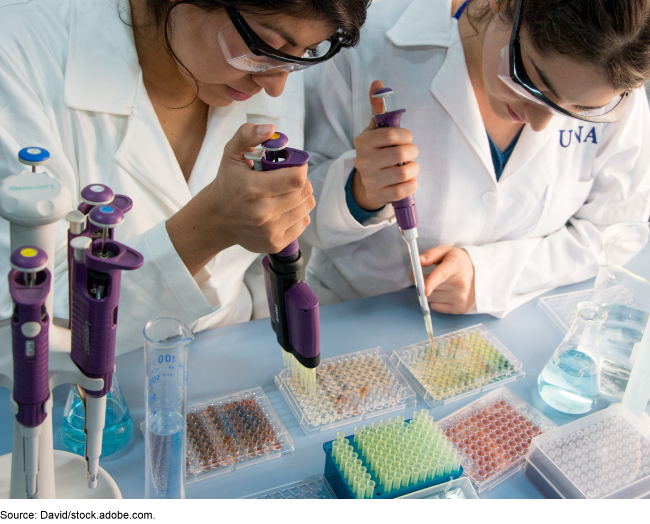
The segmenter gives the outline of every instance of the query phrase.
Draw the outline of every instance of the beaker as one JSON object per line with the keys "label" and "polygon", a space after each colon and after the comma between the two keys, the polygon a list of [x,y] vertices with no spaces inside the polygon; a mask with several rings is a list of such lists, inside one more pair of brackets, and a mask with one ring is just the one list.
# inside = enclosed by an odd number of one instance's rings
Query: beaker
{"label": "beaker", "polygon": [[[117,374],[113,373],[112,384],[106,399],[106,406],[105,425],[103,431],[101,457],[105,458],[123,447],[129,440],[133,431],[133,425],[131,415],[117,380]],[[76,384],[72,384],[70,389],[61,424],[60,431],[63,442],[70,451],[84,457],[86,435],[84,430],[85,414],[85,408]]]}
{"label": "beaker", "polygon": [[600,358],[598,346],[598,334],[608,314],[603,307],[593,302],[584,301],[576,305],[576,317],[570,329],[538,377],[538,390],[544,401],[557,410],[571,414],[585,413],[594,407],[599,397],[599,384]]}
{"label": "beaker", "polygon": [[599,337],[599,346],[603,360],[601,372],[601,393],[621,400],[625,390],[632,365],[630,359],[634,345],[640,342],[650,313],[650,263],[650,225],[646,222],[633,222],[612,225],[605,230],[601,237],[602,252],[599,261],[600,267],[597,275],[591,300],[603,306],[608,313],[608,317],[601,329]]}
{"label": "beaker", "polygon": [[146,374],[145,395],[146,416],[145,423],[145,498],[165,499],[184,498],[184,486],[186,454],[186,421],[187,347],[194,337],[191,331],[180,321],[170,318],[160,318],[148,322],[144,329],[145,370]]}

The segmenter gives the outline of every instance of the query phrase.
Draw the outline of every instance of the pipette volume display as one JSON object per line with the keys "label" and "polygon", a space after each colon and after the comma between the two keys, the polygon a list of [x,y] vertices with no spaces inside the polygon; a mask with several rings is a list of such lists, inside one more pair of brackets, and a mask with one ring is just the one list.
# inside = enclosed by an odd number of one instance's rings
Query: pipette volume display
{"label": "pipette volume display", "polygon": [[[425,290],[424,278],[420,260],[419,249],[417,245],[418,234],[417,230],[418,220],[414,194],[392,204],[395,211],[397,223],[407,244],[416,286],[426,328],[432,348],[435,346],[430,310]],[[401,109],[387,112],[386,98],[394,93],[391,88],[386,87],[374,91],[371,97],[382,99],[385,112],[373,115],[378,128],[387,127],[400,127],[401,116],[405,113],[406,109]]]}
{"label": "pipette volume display", "polygon": [[[299,247],[298,241],[295,240],[278,253],[270,254],[263,259],[264,277],[272,327],[283,350],[283,360],[285,365],[300,381],[309,392],[315,393],[315,370],[320,361],[320,323],[318,299],[308,285],[300,280],[299,272],[304,263]],[[309,157],[305,151],[286,147],[289,139],[282,133],[276,132],[270,139],[262,143],[260,148],[243,156],[253,162],[253,169],[257,171],[271,171],[284,168],[303,166],[308,163]]]}
{"label": "pipette volume display", "polygon": [[[385,498],[398,496],[456,478],[462,473],[461,462],[462,458],[425,409],[414,413],[412,420],[406,422],[402,416],[355,428],[353,437],[346,438],[343,432],[338,433],[336,441],[323,445],[327,456],[325,475],[339,498]],[[335,466],[336,472],[331,470],[330,457]],[[348,489],[341,490],[341,478]]]}

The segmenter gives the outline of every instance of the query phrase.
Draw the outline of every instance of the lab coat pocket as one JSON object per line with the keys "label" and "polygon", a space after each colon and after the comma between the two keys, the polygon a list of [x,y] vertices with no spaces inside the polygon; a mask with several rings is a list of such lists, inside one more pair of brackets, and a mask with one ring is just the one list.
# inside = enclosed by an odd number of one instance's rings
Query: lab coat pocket
{"label": "lab coat pocket", "polygon": [[528,237],[544,237],[562,228],[586,201],[594,181],[568,181],[556,182],[550,185],[547,190],[544,207],[539,221]]}

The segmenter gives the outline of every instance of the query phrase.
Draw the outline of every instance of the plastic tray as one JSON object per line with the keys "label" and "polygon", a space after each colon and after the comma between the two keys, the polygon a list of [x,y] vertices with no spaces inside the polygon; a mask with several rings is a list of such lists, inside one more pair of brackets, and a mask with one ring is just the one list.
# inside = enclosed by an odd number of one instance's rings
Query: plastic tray
{"label": "plastic tray", "polygon": [[467,477],[463,477],[435,486],[434,486],[399,497],[403,499],[478,499],[478,496],[471,483]]}
{"label": "plastic tray", "polygon": [[557,427],[554,423],[507,388],[501,387],[472,402],[463,408],[439,421],[439,425],[453,444],[460,450],[464,457],[462,464],[466,476],[471,480],[479,495],[487,491],[515,473],[523,467],[525,455],[532,439],[536,436]]}
{"label": "plastic tray", "polygon": [[[293,440],[279,418],[261,387],[255,388],[190,406],[187,411],[186,485],[188,484],[280,457],[294,451]],[[200,443],[203,437],[205,444]]]}
{"label": "plastic tray", "polygon": [[367,418],[384,415],[392,412],[415,407],[416,403],[416,394],[397,370],[383,350],[379,347],[341,356],[322,360],[316,372],[316,395],[309,395],[301,385],[299,379],[294,377],[291,371],[285,368],[274,381],[307,435],[348,424],[360,422]]}
{"label": "plastic tray", "polygon": [[[323,443],[325,455],[325,468],[324,475],[337,498],[351,499],[356,498],[369,498],[378,499],[395,498],[458,478],[462,474],[461,459],[457,450],[448,442],[426,410],[420,414],[416,412],[412,420],[404,421],[403,416],[378,423],[373,423],[373,427],[365,426],[363,431],[366,437],[384,432],[381,457],[378,445],[369,445],[370,440],[366,440],[366,445],[362,446],[364,435],[360,434],[361,428],[356,428],[353,436],[343,439],[343,433],[339,434],[340,440]],[[374,482],[375,488],[372,497],[365,496],[357,497],[352,489],[352,474],[346,479],[342,465],[337,464],[341,459],[336,460],[333,447],[335,443],[344,445],[352,450],[357,462],[368,479]],[[394,471],[400,470],[409,478],[410,484],[387,491],[379,478],[389,478],[378,473],[385,470],[382,461],[387,459],[399,463],[399,466],[387,466],[392,471],[387,474],[394,475]],[[426,480],[421,479],[414,483],[411,467],[420,476],[420,467],[425,463],[434,469],[425,472]],[[429,444],[438,444],[442,446],[439,451],[431,451],[422,444],[423,440]],[[436,471],[436,465],[443,464],[449,458],[449,469]],[[391,426],[395,429],[391,437],[385,437]],[[403,449],[394,449],[396,441],[404,445]],[[406,435],[401,436],[402,428],[408,428]],[[408,459],[412,459],[412,465],[405,466]],[[419,427],[422,434],[413,430]],[[400,437],[395,434],[400,427]],[[452,465],[453,459],[457,459],[456,465]],[[433,479],[429,474],[433,470]],[[417,419],[418,415],[423,418]]]}
{"label": "plastic tray", "polygon": [[403,374],[418,394],[433,408],[486,391],[525,376],[522,364],[483,324],[473,326],[444,335],[435,338],[435,352],[431,352],[431,346],[428,340],[396,350],[392,353],[391,360]]}
{"label": "plastic tray", "polygon": [[331,499],[336,498],[325,478],[323,474],[319,474],[314,476],[278,487],[263,491],[242,498],[245,499]]}
{"label": "plastic tray", "polygon": [[620,404],[615,404],[606,409],[587,416],[535,438],[526,457],[525,475],[546,498],[650,498],[650,419],[645,413],[640,421]]}
{"label": "plastic tray", "polygon": [[576,307],[579,302],[592,300],[593,289],[588,290],[543,297],[538,300],[538,304],[560,330],[564,334],[568,331],[574,320],[576,315]]}

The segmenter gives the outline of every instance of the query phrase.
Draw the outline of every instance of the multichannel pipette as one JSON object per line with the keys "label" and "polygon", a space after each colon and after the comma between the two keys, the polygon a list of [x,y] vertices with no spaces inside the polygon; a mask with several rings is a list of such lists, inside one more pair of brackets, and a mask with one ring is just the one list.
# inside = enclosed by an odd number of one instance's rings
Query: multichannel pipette
{"label": "multichannel pipette", "polygon": [[[417,227],[418,221],[414,196],[411,195],[392,204],[395,210],[396,220],[408,247],[417,290],[426,328],[432,348],[434,348],[434,338],[430,310],[425,290],[424,278],[417,243],[418,234]],[[407,110],[401,109],[388,112],[385,99],[393,93],[392,89],[386,87],[376,90],[372,94],[373,98],[381,99],[384,105],[384,113],[373,115],[378,127],[400,127],[401,116]]]}
{"label": "multichannel pipette", "polygon": [[20,433],[23,439],[25,483],[27,497],[32,499],[36,496],[38,488],[39,455],[39,438],[41,434],[41,426],[47,416],[45,404],[50,395],[48,376],[49,320],[45,305],[51,283],[51,274],[46,267],[48,259],[44,251],[36,247],[26,246],[13,252],[10,259],[12,268],[9,274],[9,289],[14,305],[12,320],[12,334],[14,381],[13,398],[18,406],[17,421],[20,425]]}
{"label": "multichannel pipette", "polygon": [[[265,283],[272,327],[283,350],[283,358],[285,365],[298,375],[304,388],[311,393],[315,393],[316,385],[316,369],[320,362],[320,324],[318,299],[308,285],[300,280],[299,272],[304,263],[297,239],[279,252],[266,256],[263,261]],[[284,134],[276,132],[270,139],[261,144],[261,148],[245,154],[246,158],[253,161],[253,169],[259,171],[270,171],[278,169],[305,165],[310,158],[305,151],[286,147],[289,139]]]}
{"label": "multichannel pipette", "polygon": [[86,390],[85,421],[86,444],[85,449],[89,487],[96,487],[102,443],[102,432],[105,424],[106,396],[111,387],[114,368],[117,320],[121,275],[121,271],[137,269],[143,264],[143,257],[138,252],[111,239],[110,230],[122,222],[125,216],[116,206],[100,205],[90,210],[88,220],[91,225],[101,230],[101,238],[93,241],[89,237],[82,236],[72,239],[73,254],[71,285],[72,304],[71,325],[72,337],[71,358],[85,376],[104,379],[104,388],[99,391]]}

